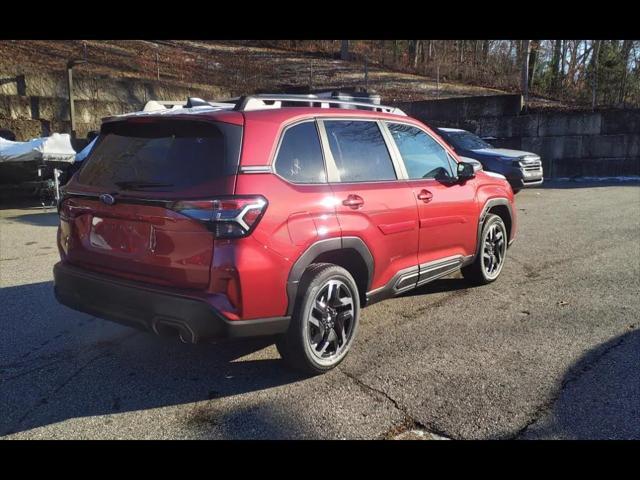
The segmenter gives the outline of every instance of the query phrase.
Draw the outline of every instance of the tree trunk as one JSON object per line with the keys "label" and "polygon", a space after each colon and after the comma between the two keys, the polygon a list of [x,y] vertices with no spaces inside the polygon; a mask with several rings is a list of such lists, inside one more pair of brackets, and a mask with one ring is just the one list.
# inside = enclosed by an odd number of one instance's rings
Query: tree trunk
{"label": "tree trunk", "polygon": [[419,61],[420,55],[421,57],[422,41],[420,40],[415,40],[414,48],[413,69],[417,69]]}
{"label": "tree trunk", "polygon": [[575,84],[575,69],[577,64],[578,58],[578,53],[577,53],[580,42],[579,40],[577,43],[574,40],[569,48],[570,52],[570,58],[569,63],[567,69],[567,76],[571,84]]}
{"label": "tree trunk", "polygon": [[602,40],[594,40],[593,53],[591,63],[592,85],[592,108],[594,111],[597,104],[597,89],[598,85],[597,83],[598,77],[598,64],[600,48]]}
{"label": "tree trunk", "polygon": [[342,40],[341,43],[341,60],[349,60],[349,40]]}
{"label": "tree trunk", "polygon": [[551,61],[551,89],[554,94],[558,92],[560,70],[561,52],[561,40],[555,40],[554,44],[552,60]]}
{"label": "tree trunk", "polygon": [[430,75],[432,76],[434,75],[433,62],[439,63],[438,53],[437,48],[435,41],[430,40],[429,42],[429,46],[430,68]]}
{"label": "tree trunk", "polygon": [[528,88],[531,89],[533,88],[533,83],[536,65],[537,63],[538,55],[540,44],[540,40],[531,40],[531,46],[529,55],[528,76]]}
{"label": "tree trunk", "polygon": [[516,49],[516,57],[514,63],[516,65],[521,66],[522,64],[522,55],[523,47],[525,40],[517,40],[519,41],[515,41]]}
{"label": "tree trunk", "polygon": [[487,64],[486,63],[488,59],[488,57],[490,46],[490,41],[488,40],[484,40],[483,43],[482,47],[483,63]]}
{"label": "tree trunk", "polygon": [[618,101],[624,107],[626,91],[626,82],[628,74],[628,69],[629,57],[631,52],[632,42],[631,40],[624,40],[623,43],[621,53],[621,58],[623,66],[623,74],[622,72],[620,87]]}
{"label": "tree trunk", "polygon": [[521,72],[521,89],[525,104],[526,109],[528,102],[528,93],[529,87],[528,83],[529,77],[529,48],[530,40],[523,40],[521,48],[521,59],[522,63]]}
{"label": "tree trunk", "polygon": [[399,48],[398,44],[398,40],[394,40],[393,47],[393,60],[394,66],[397,66],[398,60],[398,52]]}

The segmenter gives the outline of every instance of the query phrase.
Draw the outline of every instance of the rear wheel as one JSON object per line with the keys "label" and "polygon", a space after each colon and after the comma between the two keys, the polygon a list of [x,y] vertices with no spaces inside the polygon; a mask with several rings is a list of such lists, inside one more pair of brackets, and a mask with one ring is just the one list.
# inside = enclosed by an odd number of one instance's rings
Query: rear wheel
{"label": "rear wheel", "polygon": [[305,293],[297,299],[288,332],[279,337],[276,343],[277,349],[287,364],[297,370],[312,374],[323,373],[337,366],[346,356],[356,335],[359,317],[359,299],[357,286],[352,276],[344,268],[331,264],[313,264],[308,268],[299,285],[299,291]]}
{"label": "rear wheel", "polygon": [[508,240],[506,228],[502,219],[497,215],[489,214],[484,222],[481,234],[481,244],[477,255],[473,263],[466,267],[462,268],[462,273],[464,278],[476,284],[487,284],[496,280],[500,274],[504,264]]}

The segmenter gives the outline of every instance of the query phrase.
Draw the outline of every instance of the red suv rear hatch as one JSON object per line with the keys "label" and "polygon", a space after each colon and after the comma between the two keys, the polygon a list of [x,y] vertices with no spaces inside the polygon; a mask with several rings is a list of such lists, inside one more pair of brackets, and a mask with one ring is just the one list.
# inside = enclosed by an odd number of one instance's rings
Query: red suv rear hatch
{"label": "red suv rear hatch", "polygon": [[65,188],[65,196],[60,213],[59,245],[65,261],[88,269],[162,285],[193,289],[205,289],[209,283],[215,236],[205,223],[179,212],[175,207],[180,201],[209,199],[233,194],[241,146],[242,126],[229,123],[178,118],[141,118],[104,123],[96,145],[80,170]]}

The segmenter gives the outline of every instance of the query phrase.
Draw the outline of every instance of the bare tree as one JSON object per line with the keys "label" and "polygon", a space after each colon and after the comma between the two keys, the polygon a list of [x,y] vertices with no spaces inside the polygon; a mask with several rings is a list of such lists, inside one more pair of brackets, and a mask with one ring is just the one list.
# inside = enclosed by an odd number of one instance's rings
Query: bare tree
{"label": "bare tree", "polygon": [[595,109],[597,102],[597,92],[598,66],[598,62],[601,44],[602,40],[593,40],[593,53],[591,62],[592,84],[592,109]]}
{"label": "bare tree", "polygon": [[413,69],[417,69],[418,65],[418,61],[421,54],[422,41],[420,40],[413,40]]}
{"label": "bare tree", "polygon": [[562,48],[562,40],[554,40],[553,55],[551,62],[551,88],[554,93],[558,92],[560,81],[561,62]]}
{"label": "bare tree", "polygon": [[521,92],[524,97],[525,105],[525,109],[528,103],[529,89],[529,50],[530,40],[524,40],[520,48],[520,52],[522,60],[521,81]]}
{"label": "bare tree", "polygon": [[349,40],[342,40],[341,43],[341,59],[344,60],[349,60],[350,56],[349,51]]}
{"label": "bare tree", "polygon": [[532,89],[533,85],[535,70],[537,65],[538,55],[540,47],[540,40],[532,40],[530,44],[529,59],[528,61],[529,63],[527,67],[528,69],[527,73],[528,77],[528,89]]}
{"label": "bare tree", "polygon": [[623,67],[622,74],[620,82],[620,87],[619,91],[618,102],[624,106],[625,101],[625,97],[626,79],[627,81],[629,63],[632,45],[633,41],[624,39],[621,52],[621,58]]}
{"label": "bare tree", "polygon": [[399,42],[398,40],[394,40],[393,47],[393,60],[394,66],[397,66],[398,62],[399,46]]}
{"label": "bare tree", "polygon": [[[529,107],[534,95],[549,96],[570,104],[594,107],[601,105],[640,105],[640,42],[628,40],[443,40],[418,40],[320,41],[307,40],[298,42],[296,50],[331,54],[340,48],[341,57],[353,60],[355,54],[374,64],[393,65],[397,70],[431,76],[437,84],[455,79],[483,86],[510,91],[521,91]],[[163,76],[181,75],[181,69],[171,69],[163,63]],[[269,46],[290,49],[290,41],[270,41]],[[157,78],[157,64],[153,70]]]}

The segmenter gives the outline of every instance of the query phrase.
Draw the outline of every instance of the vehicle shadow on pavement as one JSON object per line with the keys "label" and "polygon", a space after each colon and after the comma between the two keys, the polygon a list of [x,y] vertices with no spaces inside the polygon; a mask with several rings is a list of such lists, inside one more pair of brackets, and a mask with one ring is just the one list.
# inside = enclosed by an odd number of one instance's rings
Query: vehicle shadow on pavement
{"label": "vehicle shadow on pavement", "polygon": [[25,214],[17,216],[11,217],[7,217],[7,220],[26,224],[35,226],[50,227],[57,227],[59,223],[59,217],[55,210],[53,212],[50,210],[46,212],[43,210],[43,211],[36,213]]}
{"label": "vehicle shadow on pavement", "polygon": [[[399,296],[406,297],[415,296],[454,291],[475,288],[474,285],[460,276],[461,277],[449,277],[438,279],[419,287],[404,293]],[[457,272],[456,275],[460,275]]]}
{"label": "vehicle shadow on pavement", "polygon": [[563,378],[551,410],[527,428],[520,438],[527,439],[640,439],[640,329],[633,325],[635,329],[598,346],[585,354],[569,369]]}
{"label": "vehicle shadow on pavement", "polygon": [[39,199],[35,197],[18,197],[14,196],[8,198],[5,196],[0,198],[0,211],[17,209],[22,210],[55,212],[56,210],[55,206],[46,208],[42,206]]}
{"label": "vehicle shadow on pavement", "polygon": [[218,399],[290,384],[308,378],[285,368],[275,349],[262,351],[273,343],[273,339],[266,338],[224,342],[216,345],[187,345],[173,339],[162,338],[98,319],[66,308],[54,301],[52,281],[4,288],[0,292],[0,322],[5,333],[0,348],[0,435],[20,432],[70,419],[149,409]]}

